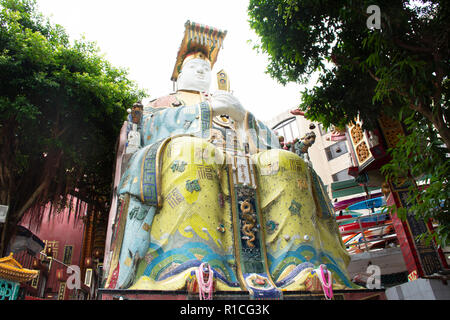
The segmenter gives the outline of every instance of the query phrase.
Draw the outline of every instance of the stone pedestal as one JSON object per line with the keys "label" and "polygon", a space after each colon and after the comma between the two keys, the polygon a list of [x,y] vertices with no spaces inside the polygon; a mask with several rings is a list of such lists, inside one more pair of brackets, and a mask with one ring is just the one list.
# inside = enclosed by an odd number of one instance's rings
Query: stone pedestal
{"label": "stone pedestal", "polygon": [[[159,291],[139,290],[99,289],[98,294],[98,300],[199,300],[199,294],[188,293],[187,291]],[[386,300],[385,291],[384,289],[376,289],[372,290],[364,289],[349,289],[347,290],[334,290],[334,300]],[[266,300],[326,300],[323,292],[319,291],[315,292],[305,291],[292,291],[290,292],[283,292],[282,297]],[[248,292],[215,292],[213,295],[213,300],[252,300],[252,299]]]}

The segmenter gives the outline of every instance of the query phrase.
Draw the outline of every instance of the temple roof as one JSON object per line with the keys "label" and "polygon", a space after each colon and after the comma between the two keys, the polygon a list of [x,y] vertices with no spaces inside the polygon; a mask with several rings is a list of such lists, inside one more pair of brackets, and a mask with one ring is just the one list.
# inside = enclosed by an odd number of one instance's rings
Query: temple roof
{"label": "temple roof", "polygon": [[0,278],[11,281],[16,282],[26,282],[31,280],[38,275],[38,270],[32,270],[21,267],[23,266],[13,258],[13,253],[10,253],[10,255],[6,257],[0,258]]}

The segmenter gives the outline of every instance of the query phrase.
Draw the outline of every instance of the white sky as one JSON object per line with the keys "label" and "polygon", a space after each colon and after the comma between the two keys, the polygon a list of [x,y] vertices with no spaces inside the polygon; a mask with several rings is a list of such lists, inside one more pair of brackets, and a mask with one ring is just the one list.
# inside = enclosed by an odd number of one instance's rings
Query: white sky
{"label": "white sky", "polygon": [[[268,62],[267,57],[257,53],[247,41],[259,39],[249,27],[247,11],[248,0],[128,0],[38,0],[39,10],[55,24],[61,24],[70,36],[71,40],[80,39],[82,34],[90,41],[95,41],[104,55],[114,66],[126,68],[129,72],[129,78],[136,81],[139,87],[147,90],[151,99],[166,95],[172,92],[172,84],[170,80],[176,57],[184,32],[184,23],[188,20],[228,31],[223,48],[219,53],[218,59],[213,69],[214,79],[217,71],[224,69],[229,75],[231,88],[244,107],[261,120],[269,120],[284,111],[295,108],[300,102],[301,85],[295,84],[282,86],[265,73]],[[213,80],[212,92],[218,86]]]}

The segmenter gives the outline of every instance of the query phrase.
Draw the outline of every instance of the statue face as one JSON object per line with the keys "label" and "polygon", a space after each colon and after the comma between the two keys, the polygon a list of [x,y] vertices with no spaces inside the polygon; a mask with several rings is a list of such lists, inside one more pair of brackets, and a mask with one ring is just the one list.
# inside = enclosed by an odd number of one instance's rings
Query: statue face
{"label": "statue face", "polygon": [[192,90],[204,92],[208,92],[210,87],[211,79],[211,68],[208,62],[202,59],[192,59],[185,64],[182,69],[178,77],[177,84],[178,90]]}

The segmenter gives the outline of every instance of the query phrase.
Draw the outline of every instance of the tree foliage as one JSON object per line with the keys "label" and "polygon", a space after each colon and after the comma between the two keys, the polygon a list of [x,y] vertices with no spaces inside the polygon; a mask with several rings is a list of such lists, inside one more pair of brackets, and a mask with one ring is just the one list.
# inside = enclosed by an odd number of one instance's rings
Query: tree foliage
{"label": "tree foliage", "polygon": [[[0,182],[0,203],[9,205],[8,228],[19,222],[24,212],[51,202],[55,208],[65,206],[68,195],[74,195],[86,202],[99,206],[100,211],[102,205],[100,199],[108,198],[111,190],[115,146],[121,126],[126,116],[126,108],[145,95],[133,82],[127,79],[127,71],[114,67],[102,57],[96,45],[83,39],[70,43],[69,37],[61,26],[53,24],[37,11],[36,1],[30,0],[0,0]],[[38,215],[41,210],[35,210]]]}
{"label": "tree foliage", "polygon": [[[393,158],[391,165],[386,167],[385,173],[393,178],[405,173],[395,169],[399,167],[414,168],[415,173],[421,170],[433,176],[432,182],[441,181],[443,189],[448,191],[448,159],[445,155],[450,145],[449,79],[450,63],[449,35],[450,31],[450,5],[449,1],[361,0],[251,0],[249,7],[250,25],[260,37],[260,42],[255,45],[257,49],[268,54],[270,59],[267,72],[282,83],[292,82],[307,83],[315,73],[319,73],[317,84],[313,88],[304,90],[299,108],[306,111],[305,117],[322,123],[327,127],[331,125],[343,127],[359,115],[366,130],[375,127],[378,116],[384,114],[404,122],[412,135],[405,136],[397,150],[391,150]],[[415,210],[428,218],[437,200],[445,200],[444,212],[449,212],[448,194],[439,193],[433,185],[425,191],[411,190],[411,199],[422,198]],[[373,13],[367,10],[371,4],[380,7],[381,29],[368,28],[367,21]],[[419,146],[414,144],[417,139],[425,142],[427,152],[420,157],[410,156],[405,147],[413,148],[415,153],[419,152]],[[424,163],[419,161],[428,152],[434,155]],[[447,222],[442,215],[434,214],[444,226]],[[429,146],[441,145],[444,149],[434,149]]]}
{"label": "tree foliage", "polygon": [[[447,244],[450,231],[450,165],[448,149],[443,146],[436,129],[426,121],[413,116],[405,120],[405,124],[410,128],[410,135],[400,136],[396,147],[390,150],[392,160],[381,169],[387,178],[397,181],[406,177],[412,178],[418,182],[408,185],[409,195],[407,201],[409,208],[393,208],[401,218],[406,218],[406,210],[415,215],[416,219],[433,219],[439,223],[435,229],[436,241],[443,246]],[[433,238],[433,234],[427,233],[419,236],[427,242]]]}

